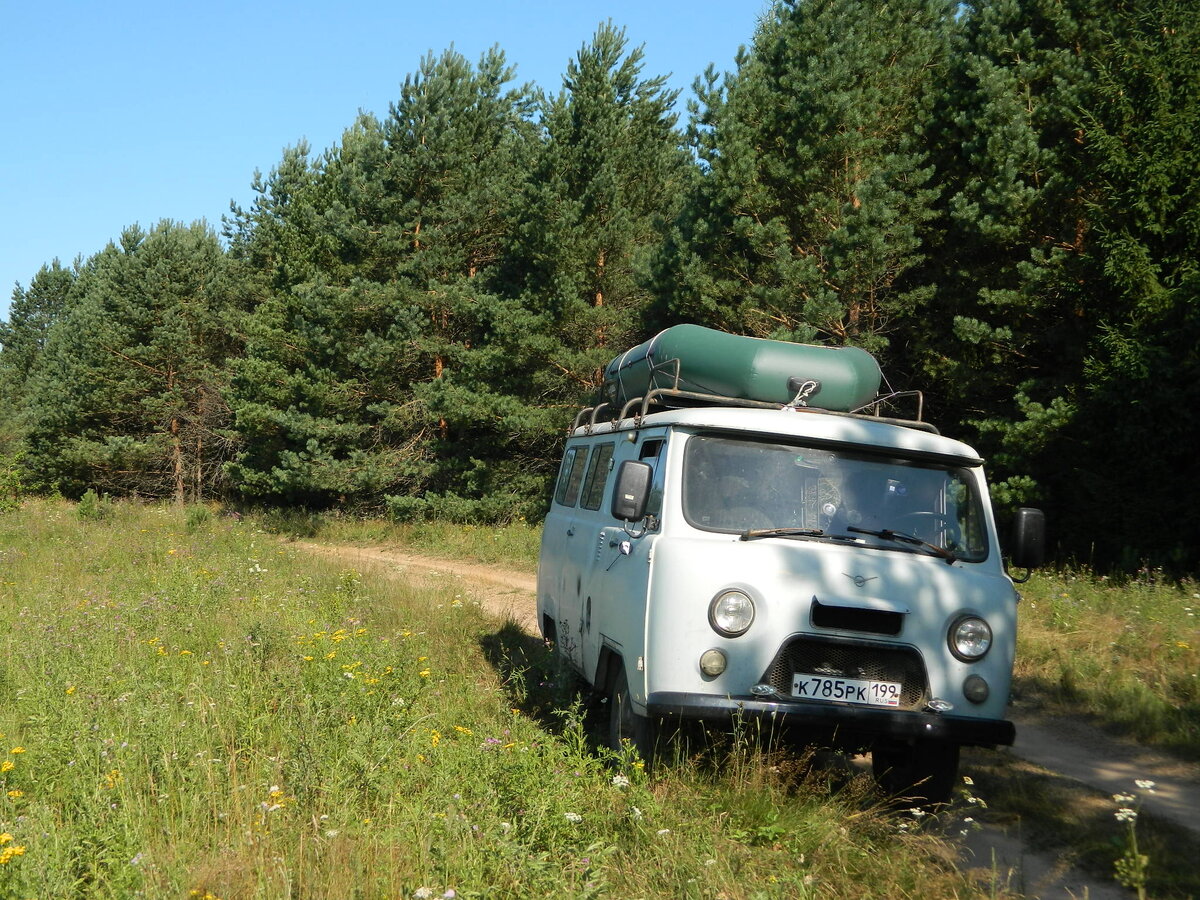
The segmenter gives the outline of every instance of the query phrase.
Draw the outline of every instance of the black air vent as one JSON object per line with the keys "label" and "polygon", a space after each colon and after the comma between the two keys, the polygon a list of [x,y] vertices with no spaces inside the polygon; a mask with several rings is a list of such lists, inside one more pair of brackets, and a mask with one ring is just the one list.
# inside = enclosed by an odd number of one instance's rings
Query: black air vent
{"label": "black air vent", "polygon": [[900,634],[903,622],[903,614],[899,612],[822,604],[814,598],[811,613],[811,620],[814,627],[826,628],[892,636]]}

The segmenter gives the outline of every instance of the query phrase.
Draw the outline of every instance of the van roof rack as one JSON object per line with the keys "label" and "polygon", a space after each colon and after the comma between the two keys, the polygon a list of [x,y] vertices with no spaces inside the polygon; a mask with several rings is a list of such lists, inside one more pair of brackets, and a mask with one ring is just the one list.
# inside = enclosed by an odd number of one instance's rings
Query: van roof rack
{"label": "van roof rack", "polygon": [[[847,412],[807,406],[804,400],[806,392],[802,389],[813,382],[805,382],[793,403],[788,405],[672,388],[657,388],[628,401],[622,406],[618,415],[612,415],[617,407],[608,401],[602,401],[591,407],[584,408],[577,414],[571,427],[571,432],[583,426],[589,431],[603,421],[616,423],[633,418],[635,428],[640,428],[643,419],[653,412],[673,409],[719,407],[748,408],[777,410],[789,408],[857,419],[863,419],[910,428],[934,434],[940,433],[936,426],[923,420],[923,393],[919,391],[894,392],[877,397],[869,404]],[[883,404],[902,398],[914,398],[917,404],[917,414],[915,419],[882,416],[881,411]]]}

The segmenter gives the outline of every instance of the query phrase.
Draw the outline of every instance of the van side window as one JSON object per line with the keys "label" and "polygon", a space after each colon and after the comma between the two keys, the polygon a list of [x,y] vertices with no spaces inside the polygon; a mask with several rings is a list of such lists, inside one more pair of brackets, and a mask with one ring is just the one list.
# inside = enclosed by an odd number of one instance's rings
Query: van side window
{"label": "van side window", "polygon": [[556,502],[568,506],[574,506],[578,500],[583,477],[586,454],[581,447],[573,447],[568,449],[565,455],[555,496]]}
{"label": "van side window", "polygon": [[592,452],[583,494],[582,507],[591,510],[598,510],[602,502],[605,484],[615,447],[615,443],[606,443],[595,448]]}
{"label": "van side window", "polygon": [[639,449],[638,459],[644,461],[657,459],[661,451],[663,444],[663,439],[646,439]]}

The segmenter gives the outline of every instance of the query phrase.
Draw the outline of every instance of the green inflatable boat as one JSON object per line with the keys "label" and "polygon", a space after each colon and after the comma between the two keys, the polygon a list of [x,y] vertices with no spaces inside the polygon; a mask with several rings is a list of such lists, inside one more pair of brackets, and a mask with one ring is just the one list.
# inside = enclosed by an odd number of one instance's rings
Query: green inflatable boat
{"label": "green inflatable boat", "polygon": [[654,390],[664,389],[784,405],[801,398],[803,406],[846,412],[866,406],[876,398],[881,381],[880,367],[872,356],[860,348],[807,345],[735,335],[685,323],[666,329],[650,340],[631,349],[612,360],[606,368],[604,383],[608,401],[619,407]]}

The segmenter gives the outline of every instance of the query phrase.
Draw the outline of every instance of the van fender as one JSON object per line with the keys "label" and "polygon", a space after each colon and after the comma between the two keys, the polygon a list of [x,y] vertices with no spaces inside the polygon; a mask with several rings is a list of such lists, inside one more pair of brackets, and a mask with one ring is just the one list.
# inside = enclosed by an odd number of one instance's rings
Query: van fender
{"label": "van fender", "polygon": [[601,647],[595,675],[592,681],[593,689],[604,697],[608,695],[618,672],[623,668],[624,664],[623,658],[617,650],[605,643]]}

